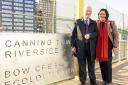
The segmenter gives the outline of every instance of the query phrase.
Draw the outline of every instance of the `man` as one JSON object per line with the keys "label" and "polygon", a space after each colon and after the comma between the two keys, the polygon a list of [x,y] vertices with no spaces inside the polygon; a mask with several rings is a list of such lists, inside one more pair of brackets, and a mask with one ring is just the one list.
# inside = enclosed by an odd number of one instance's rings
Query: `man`
{"label": "man", "polygon": [[98,33],[97,29],[97,25],[95,21],[94,21],[90,18],[92,13],[92,8],[89,6],[87,6],[85,10],[85,14],[84,14],[85,16],[81,19],[76,20],[74,28],[72,33],[71,40],[71,46],[72,46],[71,50],[73,54],[77,57],[79,66],[79,76],[81,84],[81,85],[85,85],[86,77],[87,76],[86,69],[86,62],[87,60],[88,67],[88,71],[90,80],[90,84],[93,85],[98,85],[96,84],[95,69],[95,54],[97,35]]}

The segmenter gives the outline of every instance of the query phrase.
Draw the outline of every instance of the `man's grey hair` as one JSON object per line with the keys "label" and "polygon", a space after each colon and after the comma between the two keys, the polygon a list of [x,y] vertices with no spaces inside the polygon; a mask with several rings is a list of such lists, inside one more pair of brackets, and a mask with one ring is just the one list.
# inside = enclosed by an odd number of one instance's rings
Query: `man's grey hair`
{"label": "man's grey hair", "polygon": [[92,7],[89,5],[87,5],[84,7],[83,16],[85,19],[85,13],[87,9],[91,10],[92,12]]}

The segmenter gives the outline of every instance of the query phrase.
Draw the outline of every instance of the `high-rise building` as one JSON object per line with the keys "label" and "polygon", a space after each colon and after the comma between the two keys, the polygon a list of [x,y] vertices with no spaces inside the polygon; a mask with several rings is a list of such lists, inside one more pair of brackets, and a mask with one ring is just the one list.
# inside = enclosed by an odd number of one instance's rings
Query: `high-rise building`
{"label": "high-rise building", "polygon": [[51,32],[55,32],[55,23],[56,9],[56,0],[39,0],[38,7],[37,5],[38,9],[37,7],[38,10],[37,14],[38,18],[37,21],[37,25],[38,29],[41,29],[43,33],[44,32],[51,33]]}
{"label": "high-rise building", "polygon": [[8,31],[34,31],[35,27],[34,25],[35,25],[34,19],[36,18],[34,17],[35,11],[35,0],[0,0],[0,21],[2,28],[3,28]]}

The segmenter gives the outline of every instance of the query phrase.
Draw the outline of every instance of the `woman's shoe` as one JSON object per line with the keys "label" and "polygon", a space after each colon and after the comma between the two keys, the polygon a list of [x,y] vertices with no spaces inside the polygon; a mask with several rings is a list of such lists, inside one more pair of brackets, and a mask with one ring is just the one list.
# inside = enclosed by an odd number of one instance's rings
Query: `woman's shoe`
{"label": "woman's shoe", "polygon": [[107,85],[112,85],[112,83],[107,83]]}
{"label": "woman's shoe", "polygon": [[103,81],[101,85],[107,85],[107,82],[105,81]]}
{"label": "woman's shoe", "polygon": [[79,85],[85,85],[85,82],[81,82],[81,84]]}

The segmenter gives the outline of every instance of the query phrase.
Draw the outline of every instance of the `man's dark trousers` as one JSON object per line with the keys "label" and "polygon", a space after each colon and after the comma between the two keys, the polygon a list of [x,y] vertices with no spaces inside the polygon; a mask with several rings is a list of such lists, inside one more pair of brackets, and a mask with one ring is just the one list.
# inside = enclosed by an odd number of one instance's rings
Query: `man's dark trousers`
{"label": "man's dark trousers", "polygon": [[[86,77],[87,77],[86,66],[88,64],[88,71],[91,85],[98,85],[96,83],[95,70],[95,60],[91,60],[90,46],[89,42],[87,42],[85,43],[85,47],[84,51],[85,53],[83,58],[81,59],[82,58],[78,58],[79,70],[79,74],[81,85],[85,85]],[[86,63],[87,61],[87,64]]]}

